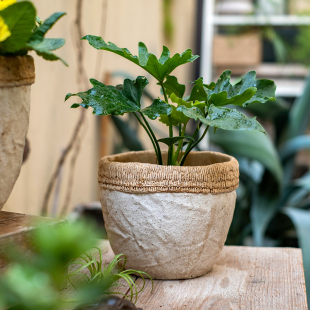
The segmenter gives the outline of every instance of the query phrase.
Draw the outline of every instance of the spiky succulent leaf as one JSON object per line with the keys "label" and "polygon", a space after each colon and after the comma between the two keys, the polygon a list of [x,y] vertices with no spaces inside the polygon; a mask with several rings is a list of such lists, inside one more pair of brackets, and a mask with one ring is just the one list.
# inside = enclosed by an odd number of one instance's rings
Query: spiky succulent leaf
{"label": "spiky succulent leaf", "polygon": [[85,108],[91,107],[94,109],[92,114],[99,115],[123,115],[124,113],[140,111],[141,108],[140,103],[141,97],[144,89],[148,83],[148,80],[144,77],[140,76],[135,80],[125,79],[123,87],[108,86],[94,79],[89,80],[94,87],[87,91],[74,94],[68,93],[65,99],[66,100],[73,96],[79,96],[82,100],[81,106]]}
{"label": "spiky succulent leaf", "polygon": [[140,42],[139,45],[139,56],[133,56],[127,48],[120,48],[116,45],[110,42],[106,43],[102,38],[97,36],[88,35],[81,38],[88,41],[90,45],[99,50],[104,50],[112,52],[121,56],[136,64],[144,69],[154,77],[160,82],[164,82],[166,76],[170,74],[177,67],[186,63],[191,62],[199,57],[192,55],[192,51],[189,49],[181,54],[176,54],[172,57],[170,57],[170,52],[168,48],[164,46],[163,51],[159,59],[153,54],[149,53],[147,48],[144,43]]}

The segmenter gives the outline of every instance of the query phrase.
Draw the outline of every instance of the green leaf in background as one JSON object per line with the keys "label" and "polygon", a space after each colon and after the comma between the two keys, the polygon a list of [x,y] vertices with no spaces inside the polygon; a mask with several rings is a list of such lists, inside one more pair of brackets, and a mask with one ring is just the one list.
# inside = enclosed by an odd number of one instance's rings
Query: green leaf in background
{"label": "green leaf in background", "polygon": [[42,23],[32,34],[30,38],[30,41],[42,41],[45,35],[60,18],[67,14],[64,12],[56,12]]}
{"label": "green leaf in background", "polygon": [[294,155],[299,151],[305,149],[310,149],[310,135],[301,135],[296,137],[289,140],[281,147],[280,152],[281,159],[284,161],[288,159],[290,157]]}
{"label": "green leaf in background", "polygon": [[178,98],[182,98],[184,96],[185,90],[185,85],[181,84],[179,84],[177,78],[174,76],[167,75],[165,82],[163,84],[165,88],[167,95],[170,97],[171,94],[175,94]]}
{"label": "green leaf in background", "polygon": [[144,43],[140,42],[139,45],[139,56],[133,56],[127,48],[120,48],[114,44],[110,42],[106,43],[102,38],[97,36],[88,35],[81,38],[88,41],[90,45],[97,49],[109,51],[119,55],[127,59],[136,64],[144,69],[154,77],[161,83],[163,83],[166,76],[170,74],[173,70],[179,66],[193,61],[199,57],[192,55],[192,51],[189,49],[181,54],[176,54],[172,57],[170,57],[170,52],[168,48],[164,46],[163,51],[159,59],[153,54],[149,53],[147,48]]}
{"label": "green leaf in background", "polygon": [[167,103],[164,101],[159,99],[155,99],[153,103],[148,107],[140,111],[145,115],[147,116],[151,119],[154,120],[160,116],[161,115],[170,115],[172,111],[172,107]]}
{"label": "green leaf in background", "polygon": [[111,115],[111,118],[122,138],[123,143],[126,148],[130,151],[140,151],[144,150],[144,148],[138,137],[137,132],[134,131],[131,126],[120,117]]}
{"label": "green leaf in background", "polygon": [[[18,2],[8,7],[2,11],[0,11],[0,15],[8,26],[11,33],[11,36],[4,41],[0,43],[0,54],[9,54],[18,52],[22,52],[25,49],[26,43],[29,39],[32,33],[32,29],[35,27],[36,15],[36,11],[32,3],[27,1],[21,1],[23,2]],[[26,50],[24,52],[26,55]]]}
{"label": "green leaf in background", "polygon": [[80,105],[85,108],[87,107],[91,107],[94,109],[93,114],[98,115],[123,115],[124,113],[140,111],[140,102],[143,90],[148,83],[148,80],[144,77],[140,76],[135,80],[125,79],[123,87],[120,88],[112,86],[108,86],[94,79],[90,79],[91,83],[94,87],[85,92],[82,92],[75,94],[68,93],[65,99],[66,100],[73,96],[78,96],[83,100]]}
{"label": "green leaf in background", "polygon": [[[281,163],[276,149],[272,141],[268,135],[264,135],[259,132],[255,131],[225,131],[219,129],[215,135],[210,135],[210,142],[220,146],[225,153],[233,155],[247,157],[256,160],[261,163],[270,171],[274,178],[278,183],[278,188],[282,188],[282,181],[283,173]],[[277,191],[276,187],[274,190]]]}
{"label": "green leaf in background", "polygon": [[310,284],[310,245],[309,241],[310,231],[310,211],[303,210],[294,208],[285,208],[284,211],[285,214],[290,217],[296,229],[298,237],[299,245],[302,249],[303,260],[305,272],[305,276],[307,291],[308,303],[310,299],[310,290],[309,292]]}
{"label": "green leaf in background", "polygon": [[174,137],[169,137],[161,139],[160,139],[157,141],[165,144],[169,147],[174,144],[180,141],[180,140],[187,139],[194,141],[195,141],[193,137],[189,136],[178,136]]}
{"label": "green leaf in background", "polygon": [[[187,124],[190,118],[185,115],[182,111],[178,111],[177,108],[180,106],[187,106],[185,107],[189,108],[193,107],[191,102],[187,102],[182,99],[178,97],[173,93],[169,96],[172,102],[177,104],[177,106],[171,104],[172,111],[171,114],[172,124],[173,126],[177,126],[180,124]],[[169,121],[167,116],[163,115],[162,114],[159,120],[168,126],[169,125]]]}
{"label": "green leaf in background", "polygon": [[231,71],[226,69],[222,74],[216,83],[214,88],[208,91],[208,98],[214,105],[219,106],[227,105],[232,104],[240,106],[245,106],[251,103],[264,103],[270,100],[275,100],[275,94],[276,86],[274,82],[270,80],[255,80],[256,72],[252,71],[248,72],[239,82],[234,85],[230,84]]}
{"label": "green leaf in background", "polygon": [[41,41],[33,41],[27,44],[27,48],[31,50],[35,50],[37,54],[47,60],[53,61],[57,60],[61,60],[67,67],[68,65],[63,59],[51,52],[61,47],[65,44],[65,40],[60,38],[58,39],[44,39]]}
{"label": "green leaf in background", "polygon": [[289,121],[286,135],[288,139],[300,135],[304,133],[309,123],[310,111],[310,73],[307,78],[306,83],[304,90],[303,95],[295,99],[294,103],[291,110],[290,109]]}
{"label": "green leaf in background", "polygon": [[222,107],[216,107],[212,103],[208,110],[208,114],[207,118],[200,119],[203,123],[210,126],[227,130],[255,130],[260,132],[265,133],[265,131],[261,124],[256,120],[256,117],[250,118],[235,109],[224,108]]}

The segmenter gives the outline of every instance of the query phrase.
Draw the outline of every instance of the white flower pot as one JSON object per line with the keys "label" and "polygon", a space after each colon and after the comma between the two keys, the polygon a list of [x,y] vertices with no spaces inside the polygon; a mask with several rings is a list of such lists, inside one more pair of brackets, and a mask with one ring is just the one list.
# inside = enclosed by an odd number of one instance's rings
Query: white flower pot
{"label": "white flower pot", "polygon": [[231,222],[235,206],[236,196],[235,190],[239,183],[239,173],[238,162],[232,157],[220,153],[210,152],[192,152],[186,161],[186,166],[181,167],[156,165],[156,158],[154,152],[147,151],[143,152],[134,152],[104,157],[100,161],[99,172],[100,198],[108,237],[115,254],[126,254],[128,259],[126,268],[145,271],[154,279],[184,279],[197,277],[208,272],[217,259],[224,245]]}
{"label": "white flower pot", "polygon": [[0,211],[9,197],[19,175],[21,167],[26,136],[28,129],[30,105],[30,88],[35,79],[34,62],[32,56],[18,56],[12,57],[0,56],[0,105],[1,109],[0,118]]}

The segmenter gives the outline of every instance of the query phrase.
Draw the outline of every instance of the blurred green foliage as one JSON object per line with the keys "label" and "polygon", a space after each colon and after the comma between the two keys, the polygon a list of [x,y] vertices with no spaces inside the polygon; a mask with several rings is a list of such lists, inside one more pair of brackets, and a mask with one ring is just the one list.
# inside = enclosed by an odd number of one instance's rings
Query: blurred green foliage
{"label": "blurred green foliage", "polygon": [[[132,275],[141,272],[132,270],[125,270],[126,257],[121,254],[116,256],[110,264],[103,264],[101,252],[98,260],[88,251],[98,244],[99,235],[89,223],[80,223],[69,224],[64,222],[53,226],[39,226],[28,241],[33,245],[34,253],[25,253],[13,246],[7,250],[7,255],[10,259],[10,264],[0,278],[0,309],[29,310],[58,310],[63,306],[69,303],[76,305],[82,305],[94,302],[111,293],[111,289],[117,287],[120,279],[124,279],[128,282],[129,296],[118,293],[133,300],[143,288],[137,288]],[[67,279],[76,290],[72,289],[70,295],[65,298],[60,293],[61,289],[67,286]],[[78,269],[69,273],[67,269],[74,264],[82,265]],[[82,281],[74,281],[75,276],[83,276]],[[80,273],[84,269],[89,269],[90,273]],[[77,257],[83,260],[76,261]]]}

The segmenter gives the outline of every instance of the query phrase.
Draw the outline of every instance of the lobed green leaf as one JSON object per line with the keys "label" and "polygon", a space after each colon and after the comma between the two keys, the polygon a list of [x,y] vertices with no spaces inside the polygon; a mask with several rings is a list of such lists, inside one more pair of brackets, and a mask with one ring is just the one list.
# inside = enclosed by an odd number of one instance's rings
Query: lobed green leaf
{"label": "lobed green leaf", "polygon": [[81,38],[88,41],[90,45],[97,49],[102,50],[110,51],[123,57],[136,64],[144,69],[154,77],[161,83],[163,83],[165,79],[173,70],[179,66],[193,61],[199,57],[192,55],[192,51],[189,49],[181,54],[176,54],[172,57],[170,57],[170,52],[168,48],[164,46],[162,53],[159,59],[153,54],[149,53],[147,48],[144,43],[140,42],[138,48],[138,56],[133,56],[127,48],[120,48],[116,45],[110,42],[106,43],[102,38],[97,36],[88,35]]}
{"label": "lobed green leaf", "polygon": [[177,78],[174,76],[168,75],[166,78],[165,83],[164,81],[163,85],[166,91],[166,93],[170,98],[171,94],[175,94],[177,97],[181,98],[184,96],[185,90],[185,85],[181,84],[179,84]]}
{"label": "lobed green leaf", "polygon": [[172,111],[172,107],[167,103],[164,101],[159,99],[155,99],[153,103],[148,107],[140,111],[145,115],[147,116],[151,119],[154,120],[162,115],[170,115]]}

